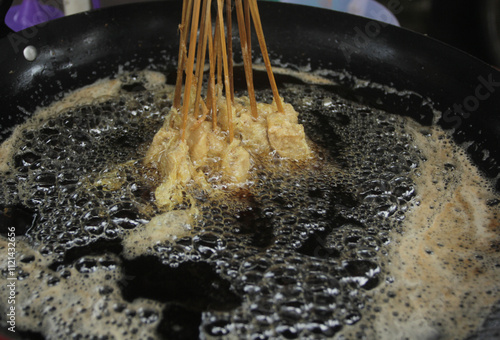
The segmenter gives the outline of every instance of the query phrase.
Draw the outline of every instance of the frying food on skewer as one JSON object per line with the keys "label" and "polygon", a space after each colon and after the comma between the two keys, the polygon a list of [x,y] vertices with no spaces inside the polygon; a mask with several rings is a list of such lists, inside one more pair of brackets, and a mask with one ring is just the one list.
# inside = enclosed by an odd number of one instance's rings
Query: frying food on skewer
{"label": "frying food on skewer", "polygon": [[[212,0],[186,0],[183,5],[182,18],[179,28],[180,37],[177,79],[173,105],[164,125],[156,135],[144,162],[158,169],[163,179],[156,191],[158,206],[168,205],[180,199],[178,187],[193,181],[203,188],[208,188],[207,175],[216,173],[226,185],[241,185],[247,182],[255,158],[271,157],[275,151],[282,158],[302,160],[311,156],[306,140],[303,126],[298,123],[298,114],[291,105],[283,103],[278,91],[267,50],[256,0],[235,0],[248,97],[235,97],[233,82],[231,0],[225,2],[226,13],[224,17],[224,0],[217,0],[215,27],[212,27]],[[250,20],[254,25],[274,97],[273,104],[256,103],[252,69]],[[208,48],[209,70],[205,99],[202,94],[204,70]],[[224,28],[224,18],[227,23]]]}

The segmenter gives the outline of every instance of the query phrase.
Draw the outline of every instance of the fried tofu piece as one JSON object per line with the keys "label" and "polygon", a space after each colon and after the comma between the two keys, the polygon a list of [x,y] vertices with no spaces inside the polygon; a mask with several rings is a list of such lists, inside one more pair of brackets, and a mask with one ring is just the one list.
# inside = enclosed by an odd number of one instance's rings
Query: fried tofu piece
{"label": "fried tofu piece", "polygon": [[245,150],[242,146],[239,146],[239,141],[234,141],[229,147],[223,155],[221,162],[221,167],[225,178],[229,183],[236,184],[240,184],[245,182],[248,178],[251,167],[251,160],[249,152]]}
{"label": "fried tofu piece", "polygon": [[208,122],[203,122],[198,128],[190,132],[187,142],[189,149],[189,154],[192,161],[195,167],[198,167],[204,165],[209,152],[209,135],[211,132],[211,124]]}
{"label": "fried tofu piece", "polygon": [[236,124],[235,132],[241,136],[242,146],[249,150],[252,153],[257,155],[270,152],[271,150],[268,139],[267,132],[267,126],[265,118],[260,117],[256,120],[252,117],[250,112],[247,111],[241,114],[239,118],[237,119]]}
{"label": "fried tofu piece", "polygon": [[168,166],[167,161],[167,157],[169,152],[173,145],[179,138],[179,134],[177,131],[164,128],[161,128],[156,134],[153,139],[151,146],[149,148],[145,157],[144,163],[152,166],[158,169],[163,176],[167,176],[165,170]]}
{"label": "fried tofu piece", "polygon": [[296,159],[303,159],[310,156],[310,150],[306,141],[304,129],[302,125],[295,123],[293,123],[288,120],[286,115],[279,113],[274,113],[267,116],[269,142],[272,148],[282,157]]}
{"label": "fried tofu piece", "polygon": [[163,155],[161,159],[161,166],[160,171],[163,175],[163,180],[159,187],[155,191],[155,195],[158,206],[169,206],[182,200],[182,194],[178,188],[183,185],[187,184],[197,174],[189,158],[189,148],[185,142],[178,141],[175,146],[167,150],[166,154]]}
{"label": "fried tofu piece", "polygon": [[164,170],[167,176],[173,178],[177,183],[181,184],[185,184],[192,178],[192,174],[193,170],[190,162],[189,155],[189,148],[185,142],[178,142],[177,146],[174,148],[166,155],[165,168]]}

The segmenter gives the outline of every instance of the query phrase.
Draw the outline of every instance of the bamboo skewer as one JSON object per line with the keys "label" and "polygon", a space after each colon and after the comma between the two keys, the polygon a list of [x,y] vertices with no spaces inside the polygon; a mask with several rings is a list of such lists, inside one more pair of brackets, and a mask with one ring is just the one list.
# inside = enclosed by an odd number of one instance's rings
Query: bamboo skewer
{"label": "bamboo skewer", "polygon": [[194,64],[194,60],[196,48],[196,37],[198,30],[198,25],[200,10],[200,0],[193,0],[195,1],[193,9],[193,18],[191,24],[189,51],[186,70],[186,79],[184,93],[184,104],[182,108],[182,133],[181,138],[184,142],[185,136],[187,121],[189,106]]}
{"label": "bamboo skewer", "polygon": [[[210,14],[210,10],[211,0],[206,0],[208,1],[203,1],[202,15],[200,27],[200,39],[202,39],[201,49],[199,45],[198,48],[197,60],[196,69],[196,74],[195,78],[197,82],[196,97],[194,107],[194,117],[197,118],[199,113],[200,101],[202,101],[201,94],[202,87],[203,83],[203,77],[204,63],[206,55],[207,44],[208,40],[208,35],[205,33],[212,28],[208,26]],[[206,106],[203,111],[204,116],[207,109],[206,110]]]}
{"label": "bamboo skewer", "polygon": [[212,25],[211,23],[211,19],[209,16],[208,20],[210,23],[210,32],[206,32],[209,36],[209,73],[208,92],[208,96],[210,100],[211,105],[212,117],[212,128],[215,130],[217,127],[217,118],[216,114],[217,108],[215,81],[215,77],[216,57],[214,49],[214,41],[211,30]]}
{"label": "bamboo skewer", "polygon": [[[208,108],[203,109],[203,114],[192,127],[193,130],[197,129],[206,119],[210,111],[215,112],[216,110],[215,83],[215,60],[213,44],[212,27],[210,12],[211,0],[207,0],[209,1],[204,3],[206,13],[205,28],[203,32],[199,34],[203,36],[203,55],[200,60],[204,61],[198,63],[198,69],[203,77],[204,62],[206,55],[206,46],[208,41],[209,57],[209,78],[207,94],[207,98]],[[199,80],[197,92],[197,99],[199,95],[201,102],[201,88],[202,82]],[[195,109],[198,109],[196,102],[195,104]],[[197,117],[197,111],[195,111],[195,117]],[[213,126],[214,130],[215,126]]]}
{"label": "bamboo skewer", "polygon": [[[217,83],[216,84],[216,95],[215,100],[218,104],[219,99],[222,95],[222,61],[220,45],[220,28],[218,24],[219,17],[218,13],[215,22],[214,45],[214,54],[216,62]],[[217,108],[213,113],[213,121],[214,121],[213,125],[214,131],[217,127]]]}
{"label": "bamboo skewer", "polygon": [[251,109],[252,116],[256,119],[258,117],[257,106],[255,95],[253,80],[252,67],[251,53],[249,49],[248,40],[248,36],[250,33],[247,29],[243,11],[242,0],[236,0],[236,7],[237,15],[240,37],[244,66],[246,80]]}
{"label": "bamboo skewer", "polygon": [[271,65],[269,57],[262,27],[261,23],[260,16],[257,4],[257,0],[248,0],[253,20],[262,54],[267,71],[274,98],[279,112],[284,113],[284,110],[281,99],[279,95],[277,87]]}
{"label": "bamboo skewer", "polygon": [[223,10],[223,0],[218,0],[218,20],[220,39],[220,48],[222,56],[223,65],[224,71],[224,81],[226,89],[226,102],[228,126],[229,130],[229,140],[231,144],[233,142],[234,134],[232,120],[232,107],[230,91],[229,68],[225,37],[224,36]]}
{"label": "bamboo skewer", "polygon": [[249,5],[249,1],[245,1],[244,4],[245,19],[247,36],[248,42],[249,54],[251,58],[252,55],[252,50],[251,31],[251,17]]}
{"label": "bamboo skewer", "polygon": [[232,7],[231,0],[226,0],[226,16],[227,24],[226,23],[227,30],[227,51],[229,66],[228,64],[229,69],[230,91],[231,96],[231,101],[235,102],[234,101],[234,87],[233,64],[233,55],[232,32],[232,17],[231,13],[232,11]]}
{"label": "bamboo skewer", "polygon": [[179,51],[178,56],[178,66],[173,106],[177,109],[180,109],[182,86],[183,72],[185,65],[185,55],[187,50],[186,48],[188,28],[189,28],[191,16],[190,14],[192,11],[193,0],[185,0],[183,3],[181,25],[180,23],[179,29],[181,34]]}

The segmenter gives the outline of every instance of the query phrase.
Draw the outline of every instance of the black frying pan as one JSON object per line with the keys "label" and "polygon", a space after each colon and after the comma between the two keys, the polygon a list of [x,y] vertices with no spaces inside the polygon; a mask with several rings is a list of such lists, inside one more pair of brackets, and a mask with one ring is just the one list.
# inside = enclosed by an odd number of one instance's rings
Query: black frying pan
{"label": "black frying pan", "polygon": [[[393,112],[409,115],[424,124],[430,124],[434,115],[427,105],[420,105],[430,99],[436,109],[444,113],[438,124],[445,128],[454,128],[453,136],[459,143],[473,141],[469,149],[474,162],[490,177],[496,177],[500,171],[500,72],[467,54],[424,36],[396,27],[348,14],[308,7],[261,2],[261,15],[272,57],[279,57],[283,64],[303,66],[309,64],[313,70],[321,68],[349,74],[361,79],[415,93],[404,97],[389,95],[371,85],[353,90],[371,104]],[[46,105],[65,92],[93,82],[116,72],[121,65],[126,69],[141,69],[147,67],[163,70],[174,68],[177,49],[177,27],[180,17],[181,1],[164,1],[112,7],[59,19],[49,23],[16,33],[10,33],[0,41],[0,138],[5,139],[11,127],[21,122],[38,106]],[[27,61],[22,52],[29,44],[39,51],[35,61]],[[354,86],[351,78],[336,79],[348,87]],[[484,150],[488,150],[490,157],[484,159]],[[5,6],[9,1],[1,1],[0,8]]]}
{"label": "black frying pan", "polygon": [[[424,36],[406,30],[356,16],[313,8],[272,3],[260,3],[262,19],[271,55],[290,67],[310,65],[312,70],[325,69],[337,72],[330,75],[362,100],[372,105],[392,112],[410,116],[424,124],[431,124],[435,113],[427,103],[431,101],[434,109],[444,113],[437,123],[446,129],[453,129],[453,136],[458,143],[471,142],[468,151],[475,162],[486,175],[493,178],[500,175],[500,72],[469,55]],[[15,125],[21,123],[38,106],[47,105],[64,93],[113,74],[121,67],[127,70],[149,68],[163,71],[174,70],[178,38],[177,31],[182,1],[143,3],[109,8],[67,17],[17,33],[10,33],[0,41],[0,141],[5,139]],[[342,77],[342,74],[408,91],[406,96],[389,95],[377,86],[356,86],[352,77]],[[30,45],[35,47],[38,53],[35,61],[27,61],[22,51]],[[500,191],[500,180],[496,181],[496,188]],[[3,0],[0,7],[6,7]]]}

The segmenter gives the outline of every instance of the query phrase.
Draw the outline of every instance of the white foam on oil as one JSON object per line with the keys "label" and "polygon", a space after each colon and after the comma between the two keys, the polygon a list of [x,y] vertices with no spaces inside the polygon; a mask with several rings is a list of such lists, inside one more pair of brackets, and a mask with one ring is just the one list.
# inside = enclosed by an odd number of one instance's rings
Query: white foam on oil
{"label": "white foam on oil", "polygon": [[373,291],[373,307],[377,310],[369,321],[371,330],[369,338],[388,339],[462,339],[474,334],[488,315],[493,304],[500,300],[500,254],[497,249],[500,242],[500,210],[498,204],[490,204],[500,197],[494,193],[491,185],[471,163],[465,152],[456,146],[446,133],[436,127],[425,128],[409,120],[407,126],[424,158],[413,178],[417,188],[417,199],[413,208],[408,212],[402,231],[392,233],[392,243],[388,248],[389,255],[386,259],[387,278],[389,282]]}
{"label": "white foam on oil", "polygon": [[[52,258],[43,256],[21,240],[17,240],[16,245],[17,280],[16,285],[16,320],[17,330],[28,330],[41,333],[47,340],[56,339],[64,339],[81,336],[85,337],[90,329],[97,336],[117,339],[130,338],[144,339],[155,336],[155,330],[161,317],[162,304],[141,298],[127,303],[121,295],[119,284],[127,284],[127,278],[123,276],[119,266],[119,260],[115,255],[95,256],[87,256],[81,259],[71,268],[55,271],[49,269]],[[0,237],[0,251],[7,253],[7,243],[5,237]],[[7,268],[7,257],[0,257],[0,268]],[[3,288],[0,293],[2,301],[7,301],[6,292]],[[2,307],[2,313],[8,312]]]}

